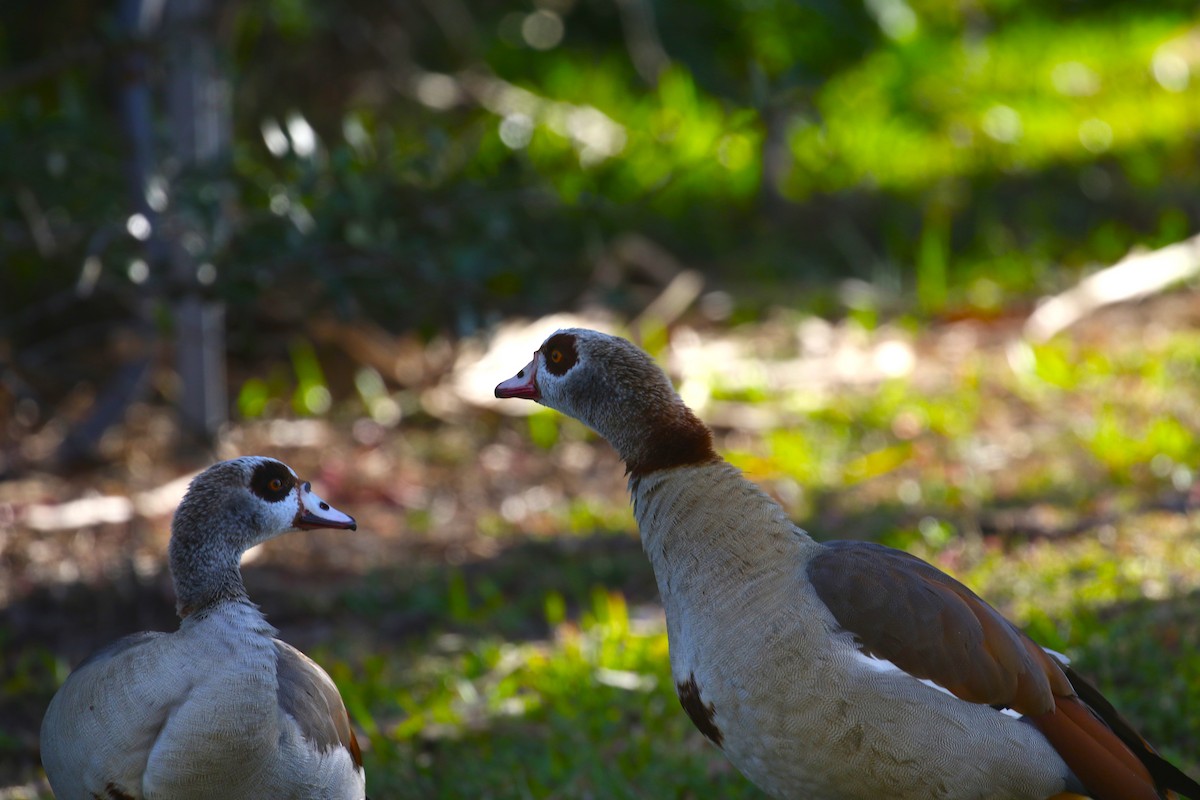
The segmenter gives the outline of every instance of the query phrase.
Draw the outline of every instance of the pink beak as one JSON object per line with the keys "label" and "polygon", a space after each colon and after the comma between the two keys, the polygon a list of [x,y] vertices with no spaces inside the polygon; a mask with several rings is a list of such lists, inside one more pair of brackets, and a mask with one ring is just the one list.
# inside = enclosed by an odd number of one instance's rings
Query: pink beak
{"label": "pink beak", "polygon": [[536,373],[539,354],[535,353],[533,360],[513,377],[498,384],[495,389],[495,397],[500,398],[522,398],[536,401],[540,399],[541,395],[536,382]]}

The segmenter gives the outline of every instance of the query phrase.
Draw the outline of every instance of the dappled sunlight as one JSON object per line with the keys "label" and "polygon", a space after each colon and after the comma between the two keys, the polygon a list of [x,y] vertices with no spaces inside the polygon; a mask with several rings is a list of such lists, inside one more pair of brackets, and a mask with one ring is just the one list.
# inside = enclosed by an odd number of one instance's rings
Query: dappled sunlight
{"label": "dappled sunlight", "polygon": [[[1193,130],[1197,121],[1179,95],[1197,91],[1188,77],[1196,55],[1186,23],[1163,16],[1113,28],[1089,19],[1067,27],[1036,22],[1017,24],[973,41],[930,38],[920,47],[884,49],[824,87],[818,100],[824,122],[795,127],[791,143],[798,164],[812,167],[798,172],[787,188],[797,196],[808,195],[814,183],[829,188],[846,181],[867,180],[884,187],[903,188],[928,182],[935,176],[967,175],[999,164],[1025,171],[1055,160],[1076,161],[1111,149],[1130,150],[1170,135],[1167,130]],[[899,88],[891,79],[899,66],[920,71]],[[881,115],[876,124],[864,125],[863,108]],[[1047,103],[1046,87],[1060,96],[1059,102]],[[898,146],[907,154],[902,160],[891,157]],[[940,51],[941,58],[928,59],[930,48]]]}
{"label": "dappled sunlight", "polygon": [[1200,273],[1200,237],[1194,237],[1149,253],[1134,252],[1116,264],[1092,274],[1070,290],[1044,300],[1026,322],[1025,333],[1034,341],[1045,341],[1101,307],[1146,296]]}
{"label": "dappled sunlight", "polygon": [[300,530],[254,547],[242,558],[246,588],[281,634],[328,668],[362,738],[371,797],[762,798],[680,711],[656,581],[632,515],[626,464],[584,424],[539,404],[494,396],[557,328],[588,327],[627,337],[653,356],[712,434],[712,445],[818,540],[860,539],[902,548],[954,574],[1093,679],[1157,746],[1193,774],[1200,770],[1200,235],[1194,180],[1200,165],[1200,21],[1194,3],[872,0],[856,3],[653,0],[355,4],[284,0],[179,5],[222,10],[210,19],[173,20],[174,3],[86,1],[50,26],[34,6],[7,3],[0,18],[0,356],[0,800],[45,799],[37,729],[51,695],[88,653],[130,632],[178,625],[167,554],[172,515],[193,476],[215,460],[253,453],[278,457],[357,522],[357,530]]}
{"label": "dappled sunlight", "polygon": [[[529,779],[549,785],[580,780],[578,758],[619,759],[622,787],[655,770],[645,751],[727,783],[728,796],[756,796],[689,727],[673,693],[655,584],[634,529],[621,465],[611,449],[579,424],[529,402],[518,417],[488,400],[492,386],[526,364],[539,341],[561,325],[596,324],[590,317],[556,316],[499,327],[496,335],[418,350],[398,340],[385,349],[409,356],[347,371],[331,411],[319,415],[296,400],[299,387],[326,387],[337,358],[322,350],[320,371],[292,355],[293,378],[264,385],[263,417],[228,426],[216,448],[217,457],[261,451],[287,460],[326,497],[358,518],[358,532],[305,531],[262,545],[246,561],[246,585],[287,639],[315,653],[337,679],[385,788],[419,784],[434,792],[447,763],[466,756],[486,760],[488,781],[504,781],[505,765],[541,752]],[[913,329],[821,320],[781,310],[764,323],[731,327],[683,323],[651,344],[688,399],[714,427],[718,449],[774,496],[817,538],[872,538],[917,553],[962,579],[1044,642],[1078,659],[1080,669],[1110,675],[1100,642],[1144,603],[1169,604],[1200,591],[1200,547],[1191,498],[1197,451],[1195,297],[1185,293],[1152,299],[1149,308],[1114,307],[1091,316],[1047,343],[1027,343],[1019,319],[1001,325],[958,322]],[[115,461],[105,474],[0,482],[7,668],[26,670],[29,690],[0,700],[30,727],[68,667],[95,647],[135,628],[170,629],[175,621],[164,556],[170,512],[195,470],[156,456],[172,429],[146,413],[107,441]],[[1142,726],[1187,766],[1189,730],[1164,740],[1152,714]],[[346,353],[378,353],[381,339],[368,348],[343,332],[336,340]],[[615,749],[601,743],[614,724],[635,731]],[[1129,693],[1158,679],[1125,674]],[[1014,361],[1013,341],[1026,341],[1024,355]],[[384,397],[404,412],[380,412]],[[88,619],[85,632],[65,622]]]}
{"label": "dappled sunlight", "polygon": [[[576,621],[563,621],[566,608],[558,593],[548,595],[544,611],[552,629],[547,639],[517,643],[487,637],[451,635],[432,638],[422,652],[396,652],[368,662],[366,682],[335,660],[332,672],[368,735],[371,756],[393,767],[405,781],[416,781],[425,793],[438,792],[449,764],[482,750],[488,756],[473,765],[474,780],[489,791],[503,791],[513,778],[510,759],[521,761],[520,782],[538,792],[550,787],[559,792],[597,791],[606,796],[623,796],[665,769],[676,775],[675,785],[700,791],[720,791],[723,797],[758,798],[762,795],[735,774],[721,755],[697,736],[681,713],[669,671],[665,630],[660,610],[630,609],[621,595],[596,589]],[[365,687],[402,686],[398,692],[373,693]],[[388,790],[398,778],[384,776],[378,784]]]}
{"label": "dappled sunlight", "polygon": [[[467,72],[457,75],[422,73],[411,79],[412,92],[421,103],[438,110],[447,110],[468,97],[499,118],[499,137],[507,147],[517,150],[527,147],[532,139],[535,126],[541,126],[570,141],[577,151],[580,165],[588,167],[620,154],[628,140],[625,128],[595,107],[552,100],[510,83],[494,75],[478,72]],[[543,10],[528,16],[526,25],[539,42],[549,42],[553,33],[549,21],[558,19],[557,15]]]}
{"label": "dappled sunlight", "polygon": [[907,549],[933,562],[962,580],[1017,622],[1035,632],[1045,645],[1068,651],[1105,634],[1101,628],[1071,624],[1076,618],[1087,618],[1107,608],[1141,599],[1156,601],[1186,596],[1200,590],[1200,549],[1195,545],[1200,532],[1200,522],[1178,514],[1150,511],[1098,523],[1081,535],[1040,537],[1010,546],[972,536],[930,544],[914,539]]}

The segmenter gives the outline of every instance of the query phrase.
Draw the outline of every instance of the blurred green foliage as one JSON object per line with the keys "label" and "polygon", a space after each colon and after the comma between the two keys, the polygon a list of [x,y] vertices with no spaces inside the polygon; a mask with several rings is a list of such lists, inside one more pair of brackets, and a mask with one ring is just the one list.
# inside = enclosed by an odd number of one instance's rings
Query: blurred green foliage
{"label": "blurred green foliage", "polygon": [[[246,0],[223,6],[220,37],[232,81],[235,133],[230,161],[209,174],[175,175],[165,141],[157,141],[172,211],[208,221],[207,239],[198,246],[219,268],[214,291],[229,302],[234,349],[252,354],[264,319],[296,327],[313,311],[365,316],[389,327],[468,332],[504,313],[562,308],[583,290],[598,255],[623,232],[647,235],[752,303],[763,295],[831,310],[827,281],[858,276],[931,312],[963,307],[994,308],[1008,296],[1055,285],[1066,278],[1053,270],[1115,260],[1134,244],[1160,245],[1186,236],[1200,223],[1200,193],[1195,192],[1200,114],[1196,9],[1193,3],[871,0],[862,4],[812,0],[554,0],[536,4]],[[10,332],[44,322],[70,303],[89,254],[103,267],[90,297],[133,305],[138,293],[128,274],[139,245],[125,230],[130,190],[122,178],[123,133],[112,110],[121,82],[118,57],[132,45],[117,29],[111,4],[74,0],[48,25],[44,9],[17,3],[0,9],[0,165],[0,304]],[[169,55],[170,41],[149,41],[151,56]],[[213,211],[229,200],[233,216],[219,223]]]}

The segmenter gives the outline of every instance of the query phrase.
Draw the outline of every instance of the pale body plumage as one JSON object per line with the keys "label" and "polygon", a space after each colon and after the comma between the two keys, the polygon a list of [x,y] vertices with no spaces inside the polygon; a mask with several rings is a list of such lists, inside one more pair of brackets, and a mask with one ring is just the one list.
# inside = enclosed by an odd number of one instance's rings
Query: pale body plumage
{"label": "pale body plumage", "polygon": [[[211,483],[211,471],[197,478],[189,492],[200,491],[205,502],[185,499],[173,529],[172,562],[183,617],[178,631],[135,633],[94,654],[75,670],[51,702],[42,725],[42,760],[58,800],[124,799],[185,800],[220,797],[226,800],[285,798],[293,800],[363,800],[366,779],[339,693],[325,671],[297,650],[274,637],[276,632],[245,594],[236,564],[244,548],[297,527],[354,527],[353,519],[329,507],[279,461],[248,458],[231,462],[248,476],[263,463],[295,483],[277,502],[231,495],[237,486]],[[199,530],[207,521],[214,530]]]}
{"label": "pale body plumage", "polygon": [[[634,509],[646,553],[652,563],[665,608],[673,677],[677,684],[702,686],[701,703],[710,705],[726,756],[754,783],[778,798],[865,798],[991,800],[1041,800],[1067,789],[1070,771],[1047,741],[1034,728],[990,707],[958,700],[899,670],[882,671],[866,663],[852,636],[841,629],[816,596],[800,566],[819,544],[792,523],[781,509],[725,462],[658,472],[631,481]],[[723,510],[716,516],[706,498],[720,497]],[[793,570],[779,570],[781,564],[796,564]]]}
{"label": "pale body plumage", "polygon": [[[211,798],[217,785],[225,798],[342,798],[360,800],[365,795],[362,773],[344,748],[314,749],[301,733],[296,721],[278,705],[277,663],[279,647],[291,648],[273,637],[275,632],[255,607],[244,603],[228,603],[200,618],[186,617],[177,632],[142,638],[83,666],[63,688],[48,710],[45,725],[50,733],[43,744],[48,772],[70,777],[55,786],[58,798],[87,797],[109,785],[138,786],[145,798]],[[71,740],[87,740],[87,748],[69,746]]]}

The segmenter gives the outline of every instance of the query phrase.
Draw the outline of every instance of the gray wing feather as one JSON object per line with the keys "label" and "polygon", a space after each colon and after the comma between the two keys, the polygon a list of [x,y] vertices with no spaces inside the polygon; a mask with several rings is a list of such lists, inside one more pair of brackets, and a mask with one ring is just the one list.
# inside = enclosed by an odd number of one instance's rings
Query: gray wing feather
{"label": "gray wing feather", "polygon": [[320,750],[327,751],[340,746],[348,750],[355,764],[361,768],[362,763],[361,754],[345,706],[335,685],[321,667],[298,650],[284,642],[275,640],[278,689],[277,695],[280,708],[295,720],[303,736]]}
{"label": "gray wing feather", "polygon": [[1054,707],[1053,696],[1074,694],[1059,665],[989,605],[956,580],[915,556],[873,543],[859,542],[831,542],[807,564],[809,581],[840,625],[856,637],[866,652],[888,660],[918,678],[929,678],[964,700],[1014,708],[1024,714],[1041,715]]}

